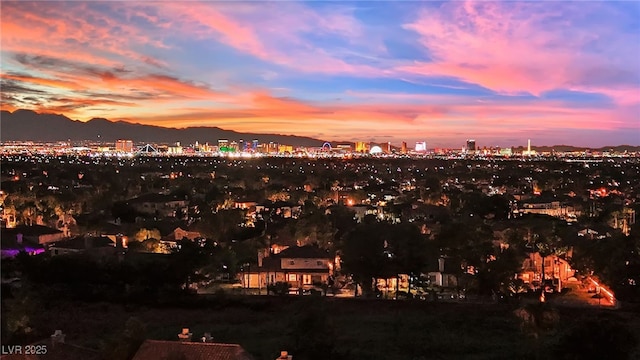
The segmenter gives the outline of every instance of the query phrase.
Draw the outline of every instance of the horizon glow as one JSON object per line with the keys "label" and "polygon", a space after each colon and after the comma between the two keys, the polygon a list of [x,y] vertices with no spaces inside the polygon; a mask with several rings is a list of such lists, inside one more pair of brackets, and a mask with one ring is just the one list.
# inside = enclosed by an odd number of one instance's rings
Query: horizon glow
{"label": "horizon glow", "polygon": [[96,2],[24,2],[4,1],[0,2],[2,110],[28,109],[56,113],[84,121],[97,117],[168,127],[213,126],[235,131],[300,135],[333,141],[415,142],[426,141],[428,147],[461,147],[467,138],[474,138],[479,146],[524,146],[529,138],[534,146],[567,144],[577,146],[640,145],[640,1],[532,2],[383,2],[239,2]]}

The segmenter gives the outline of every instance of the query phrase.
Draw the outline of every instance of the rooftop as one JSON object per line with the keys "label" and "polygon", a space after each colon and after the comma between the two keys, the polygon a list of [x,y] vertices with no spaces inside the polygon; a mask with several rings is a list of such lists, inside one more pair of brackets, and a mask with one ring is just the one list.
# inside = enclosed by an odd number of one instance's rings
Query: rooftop
{"label": "rooftop", "polygon": [[140,347],[132,360],[159,360],[176,358],[194,360],[251,360],[255,359],[238,344],[208,343],[150,340],[146,340]]}

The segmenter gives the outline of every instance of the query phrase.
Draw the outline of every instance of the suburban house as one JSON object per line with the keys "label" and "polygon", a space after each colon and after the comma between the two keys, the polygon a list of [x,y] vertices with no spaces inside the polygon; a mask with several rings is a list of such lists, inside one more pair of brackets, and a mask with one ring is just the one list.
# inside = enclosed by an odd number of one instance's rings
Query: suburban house
{"label": "suburban house", "polygon": [[[561,288],[561,284],[567,281],[575,279],[575,270],[573,270],[567,261],[561,257],[554,255],[544,257],[544,266],[545,280],[551,280],[558,283]],[[522,270],[518,276],[525,284],[537,283],[539,284],[541,280],[542,268],[542,258],[538,252],[529,253],[529,257],[524,260]]]}
{"label": "suburban house", "polygon": [[566,204],[559,201],[530,201],[522,204],[514,213],[527,214],[529,213],[534,214],[540,214],[547,215],[555,217],[562,218],[569,216],[578,216],[582,213],[576,209],[572,206]]}
{"label": "suburban house", "polygon": [[260,204],[256,204],[256,213],[267,212],[272,212],[273,214],[282,216],[284,218],[297,218],[300,213],[302,208],[299,204],[295,204],[283,201],[278,201],[274,202],[269,202]]}
{"label": "suburban house", "polygon": [[3,208],[2,213],[2,217],[0,221],[0,226],[4,228],[4,227],[9,228],[13,228],[17,226],[17,222],[16,211],[12,209]]}
{"label": "suburban house", "polygon": [[249,200],[239,200],[234,202],[234,208],[239,209],[249,209],[256,206],[257,204],[257,202]]}
{"label": "suburban house", "polygon": [[379,208],[371,205],[361,204],[354,205],[350,206],[349,205],[349,209],[355,212],[354,218],[356,219],[358,223],[362,222],[365,217],[369,215],[379,216],[381,212]]}
{"label": "suburban house", "polygon": [[210,335],[206,334],[201,338],[201,342],[191,342],[192,335],[187,327],[178,336],[179,341],[145,340],[134,356],[132,360],[163,360],[178,359],[201,360],[252,360],[255,359],[238,344],[213,343]]}
{"label": "suburban house", "polygon": [[106,236],[80,236],[68,239],[49,244],[49,253],[54,256],[85,253],[92,256],[99,257],[114,255],[117,252],[116,243]]}
{"label": "suburban house", "polygon": [[182,241],[186,239],[190,241],[202,240],[204,238],[199,232],[183,230],[181,227],[177,227],[170,233],[166,235],[161,237],[160,242],[161,245],[166,252],[171,252],[171,251],[179,248]]}
{"label": "suburban house", "polygon": [[21,225],[14,228],[2,228],[2,238],[8,237],[16,240],[20,234],[22,240],[30,241],[30,242],[38,244],[45,244],[61,240],[65,237],[62,231],[41,225],[33,225],[29,226]]}
{"label": "suburban house", "polygon": [[196,231],[192,231],[184,230],[180,227],[177,227],[169,234],[161,240],[174,241],[180,241],[185,238],[192,241],[201,238],[203,238],[202,234]]}
{"label": "suburban house", "polygon": [[[436,286],[446,288],[452,288],[458,285],[456,273],[456,269],[454,269],[454,263],[445,261],[447,259],[441,256],[438,260],[438,264],[437,268],[430,268],[427,274],[431,286]],[[430,264],[433,262],[429,262]]]}
{"label": "suburban house", "polygon": [[0,256],[2,259],[13,258],[21,252],[24,252],[31,255],[35,255],[45,251],[44,246],[32,238],[26,238],[20,233],[15,232],[14,229],[7,229],[3,228],[0,235]]}
{"label": "suburban house", "polygon": [[410,288],[409,283],[410,278],[408,274],[399,274],[397,277],[395,276],[387,278],[375,278],[375,288],[381,291],[395,291],[396,289],[402,292],[408,292]]}
{"label": "suburban house", "polygon": [[151,193],[153,194],[146,194],[128,201],[129,204],[137,211],[143,214],[164,217],[175,217],[178,211],[181,210],[185,212],[188,210],[188,200],[174,195],[157,194]]}
{"label": "suburban house", "polygon": [[592,228],[587,227],[577,232],[577,236],[584,238],[587,238],[591,240],[596,239],[600,240],[603,239],[612,237],[610,229],[607,229],[603,227],[598,227],[598,231]]}
{"label": "suburban house", "polygon": [[327,283],[334,270],[334,257],[329,252],[314,245],[309,245],[300,247],[290,247],[283,250],[278,253],[272,253],[267,249],[258,253],[258,257],[257,266],[253,267],[249,266],[241,275],[243,287],[248,288],[265,288],[269,285],[278,282],[286,282],[290,284],[292,290],[307,289],[313,288],[314,284]]}

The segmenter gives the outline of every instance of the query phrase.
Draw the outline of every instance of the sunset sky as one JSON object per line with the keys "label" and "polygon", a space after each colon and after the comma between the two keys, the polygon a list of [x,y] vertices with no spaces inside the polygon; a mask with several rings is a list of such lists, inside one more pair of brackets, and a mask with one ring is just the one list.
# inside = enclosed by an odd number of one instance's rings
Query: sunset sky
{"label": "sunset sky", "polygon": [[229,130],[304,135],[326,140],[399,142],[427,141],[428,147],[460,147],[471,137],[481,146],[524,146],[529,137],[534,145],[570,144],[579,146],[640,145],[640,2],[561,1],[439,2],[325,2],[256,1],[162,2],[21,2],[1,1],[1,72],[2,110],[25,109],[63,114],[73,119],[86,120],[96,117],[173,127],[216,126]]}

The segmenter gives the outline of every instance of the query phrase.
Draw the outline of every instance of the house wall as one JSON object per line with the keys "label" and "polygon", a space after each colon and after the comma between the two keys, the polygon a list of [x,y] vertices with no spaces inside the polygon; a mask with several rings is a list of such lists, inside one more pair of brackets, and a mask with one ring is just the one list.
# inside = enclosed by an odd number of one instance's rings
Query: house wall
{"label": "house wall", "polygon": [[[571,277],[575,276],[575,270],[571,268],[567,261],[557,256],[547,256],[544,260],[545,279],[556,279],[558,278],[564,281]],[[537,253],[532,253],[523,263],[523,269],[519,275],[519,278],[523,280],[525,283],[529,283],[533,281],[541,281],[542,265],[542,257]]]}
{"label": "house wall", "polygon": [[326,283],[329,277],[328,273],[300,272],[283,272],[285,271],[269,272],[261,272],[259,273],[255,272],[241,274],[241,282],[243,287],[248,288],[265,288],[270,284],[278,282],[288,282],[293,290],[301,287],[306,288],[313,287],[313,284],[317,282]]}
{"label": "house wall", "polygon": [[[398,282],[396,277],[391,277],[387,279],[382,278],[376,279],[376,287],[380,290],[384,290],[395,291],[397,283]],[[399,288],[398,286],[399,291],[409,291],[409,276],[405,274],[400,274]]]}
{"label": "house wall", "polygon": [[197,232],[186,231],[180,228],[178,228],[174,230],[174,239],[177,240],[181,240],[184,238],[191,240],[201,237],[201,234]]}
{"label": "house wall", "polygon": [[49,249],[49,253],[53,256],[67,255],[72,254],[77,254],[85,251],[79,249],[61,248],[60,248],[53,247]]}
{"label": "house wall", "polygon": [[581,216],[581,212],[571,206],[562,205],[558,202],[551,202],[553,203],[535,204],[529,204],[525,203],[522,208],[518,211],[525,214],[529,213],[536,214],[540,214],[547,215],[555,217],[561,217],[569,215]]}
{"label": "house wall", "polygon": [[173,216],[176,210],[187,207],[187,202],[183,200],[179,201],[172,201],[164,203],[156,203],[150,202],[134,203],[132,206],[139,212],[152,215],[156,214],[156,211],[159,215],[166,216]]}
{"label": "house wall", "polygon": [[448,274],[440,272],[429,272],[428,274],[431,284],[436,286],[445,287],[457,287],[457,280],[454,274]]}
{"label": "house wall", "polygon": [[64,237],[64,233],[60,232],[62,233],[46,234],[45,234],[38,236],[38,243],[40,244],[44,244],[52,242],[61,241]]}

